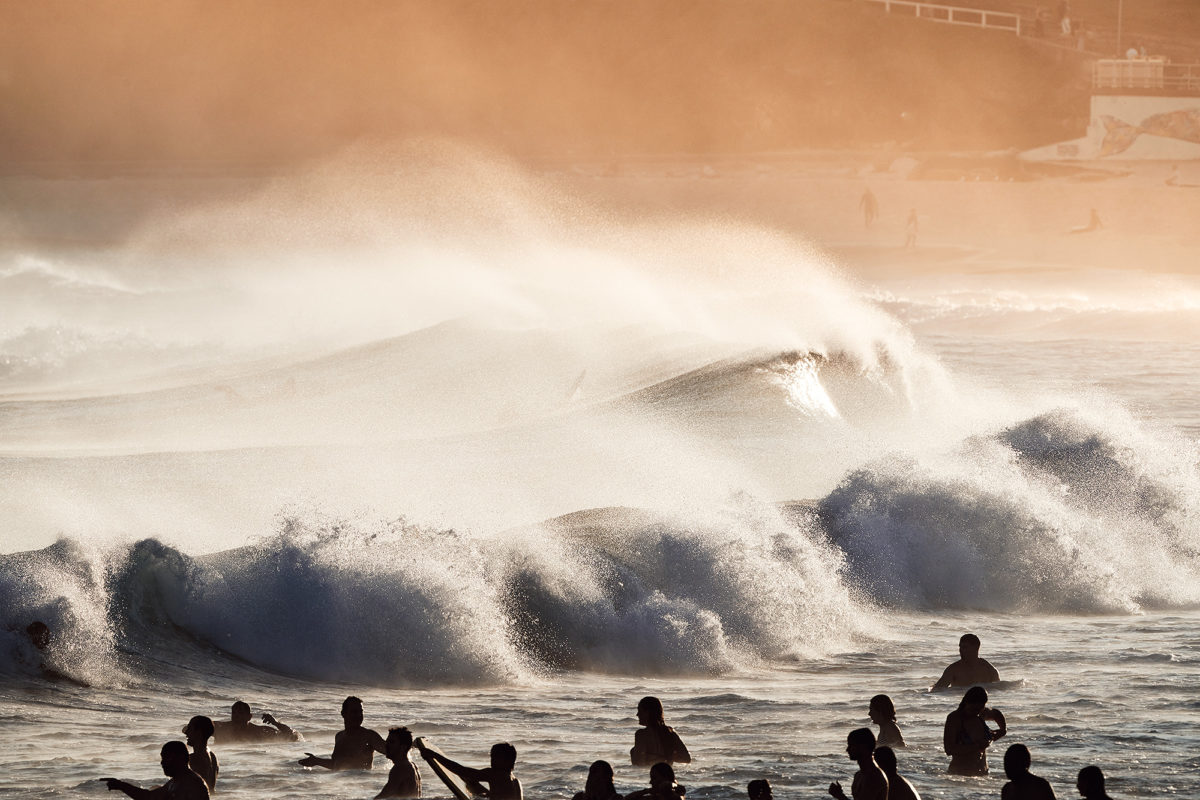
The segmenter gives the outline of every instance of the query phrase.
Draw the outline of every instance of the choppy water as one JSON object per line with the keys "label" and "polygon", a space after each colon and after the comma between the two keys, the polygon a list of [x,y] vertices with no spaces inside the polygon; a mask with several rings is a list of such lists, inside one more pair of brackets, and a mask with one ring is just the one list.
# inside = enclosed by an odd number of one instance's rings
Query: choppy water
{"label": "choppy water", "polygon": [[[147,218],[117,240],[68,249],[46,239],[11,240],[0,264],[0,294],[13,312],[0,322],[0,720],[0,796],[43,797],[103,791],[92,779],[112,773],[148,785],[156,780],[158,746],[196,712],[221,717],[238,697],[305,732],[301,746],[219,747],[225,795],[369,797],[385,776],[312,774],[294,764],[303,751],[328,752],[345,694],[364,696],[369,727],[405,724],[468,763],[482,762],[492,741],[512,740],[529,797],[560,797],[578,789],[595,757],[624,765],[639,696],[657,693],[697,759],[680,774],[692,797],[735,798],[752,777],[769,777],[779,796],[816,795],[853,773],[842,752],[846,731],[865,724],[869,696],[890,693],[910,746],[900,766],[926,797],[994,797],[1002,780],[946,777],[939,728],[957,697],[924,693],[970,628],[1008,683],[993,698],[1043,774],[1067,797],[1079,766],[1101,764],[1115,796],[1196,795],[1200,615],[1200,507],[1195,390],[1200,367],[1186,277],[1158,283],[1080,270],[1087,297],[1057,270],[996,273],[965,257],[960,270],[858,282],[798,238],[724,222],[621,220],[580,209],[510,169],[479,166],[388,180],[316,175],[237,202]],[[57,637],[44,657],[19,633],[31,618],[47,621]],[[40,677],[40,659],[86,686]],[[623,766],[617,785],[632,790],[644,777]]]}

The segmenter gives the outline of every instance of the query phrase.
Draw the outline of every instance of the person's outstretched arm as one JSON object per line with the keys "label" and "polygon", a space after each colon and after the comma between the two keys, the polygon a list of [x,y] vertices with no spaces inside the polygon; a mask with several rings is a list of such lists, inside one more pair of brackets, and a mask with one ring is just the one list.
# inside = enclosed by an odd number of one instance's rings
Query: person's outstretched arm
{"label": "person's outstretched arm", "polygon": [[443,755],[422,747],[420,751],[424,758],[436,760],[452,772],[466,780],[477,782],[487,782],[486,770],[471,768],[454,761]]}
{"label": "person's outstretched arm", "polygon": [[101,778],[107,785],[109,791],[119,790],[135,800],[166,800],[167,796],[165,785],[152,789],[146,789],[132,785],[125,781],[113,778]]}
{"label": "person's outstretched arm", "polygon": [[331,770],[335,769],[334,762],[332,758],[319,757],[311,753],[306,752],[306,757],[297,761],[301,766],[310,767],[319,766]]}

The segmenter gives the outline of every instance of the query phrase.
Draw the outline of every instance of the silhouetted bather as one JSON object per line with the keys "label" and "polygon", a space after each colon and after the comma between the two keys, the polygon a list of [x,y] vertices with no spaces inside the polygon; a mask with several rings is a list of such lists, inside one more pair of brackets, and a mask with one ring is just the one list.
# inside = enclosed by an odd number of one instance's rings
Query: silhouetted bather
{"label": "silhouetted bather", "polygon": [[393,763],[386,784],[376,796],[376,800],[380,798],[420,798],[421,784],[419,772],[410,759],[410,753],[413,743],[413,736],[407,727],[391,728],[386,741],[386,755]]}
{"label": "silhouetted bather", "polygon": [[1096,766],[1087,766],[1079,771],[1077,779],[1077,789],[1080,795],[1087,800],[1111,800],[1105,789],[1105,778],[1101,769]]}
{"label": "silhouetted bather", "polygon": [[879,733],[877,737],[877,746],[897,747],[902,748],[906,746],[900,730],[896,722],[896,712],[892,701],[888,695],[879,694],[872,697],[869,706],[869,719],[879,726]]}
{"label": "silhouetted bather", "polygon": [[215,790],[219,770],[219,766],[216,754],[208,750],[208,741],[212,736],[214,728],[212,720],[206,716],[193,716],[184,730],[188,745],[194,749],[189,758],[189,767],[204,779],[206,784],[211,792]]}
{"label": "silhouetted bather", "polygon": [[161,764],[163,771],[170,779],[166,784],[153,789],[144,789],[115,778],[101,778],[107,785],[109,791],[120,790],[135,800],[208,800],[210,795],[204,780],[188,766],[188,748],[182,741],[169,741],[161,749]]}
{"label": "silhouetted bather", "polygon": [[[852,800],[888,800],[889,787],[887,777],[873,758],[876,743],[874,734],[870,729],[860,728],[850,732],[847,738],[846,754],[860,766],[852,781],[851,792]],[[839,782],[835,781],[829,787],[829,794],[838,800],[848,800]]]}
{"label": "silhouetted bather", "polygon": [[614,781],[614,772],[610,763],[603,760],[597,760],[590,766],[584,790],[575,794],[572,800],[622,800],[622,796],[615,790]]}
{"label": "silhouetted bather", "polygon": [[898,774],[898,766],[895,752],[888,746],[880,746],[875,749],[874,756],[876,762],[883,771],[888,780],[888,800],[920,800],[919,794],[913,785],[905,778]]}
{"label": "silhouetted bather", "polygon": [[747,793],[749,800],[773,800],[772,788],[766,779],[757,779],[749,782],[747,789]]}
{"label": "silhouetted bather", "polygon": [[[1005,735],[1006,725],[1003,715],[997,710],[987,708],[987,693],[981,686],[974,686],[966,692],[958,708],[947,716],[944,729],[944,750],[952,758],[948,770],[952,774],[971,775],[985,775],[989,772],[985,752],[993,741]],[[985,720],[993,720],[999,725],[994,731],[987,726]]]}
{"label": "silhouetted bather", "polygon": [[686,796],[686,788],[675,782],[675,776],[672,766],[665,762],[659,762],[650,768],[650,788],[636,791],[626,796],[625,800],[678,800]]}
{"label": "silhouetted bather", "polygon": [[301,737],[297,732],[288,726],[277,721],[272,715],[264,713],[261,720],[275,728],[251,723],[252,714],[250,706],[241,700],[232,704],[230,720],[214,721],[214,741],[220,743],[243,742],[298,741]]}
{"label": "silhouetted bather", "polygon": [[632,766],[652,766],[661,762],[671,764],[691,762],[690,754],[680,738],[673,728],[665,724],[662,704],[656,697],[646,696],[640,701],[637,708],[637,718],[640,725],[645,726],[635,733],[635,741],[630,753]]}
{"label": "silhouetted bather", "polygon": [[514,774],[515,763],[517,755],[515,748],[510,744],[505,742],[493,745],[490,751],[490,766],[482,770],[465,766],[429,749],[421,749],[423,757],[437,761],[450,771],[467,781],[487,784],[489,800],[522,800],[523,792],[519,779]]}
{"label": "silhouetted bather", "polygon": [[1018,743],[1010,746],[1006,751],[1004,757],[1004,771],[1010,781],[1003,786],[1001,796],[1002,800],[1056,800],[1055,795],[1048,781],[1030,772],[1031,756],[1026,746]]}
{"label": "silhouetted bather", "polygon": [[949,665],[932,688],[934,690],[946,688],[967,687],[978,684],[991,683],[1000,680],[997,671],[989,662],[979,657],[980,639],[969,632],[961,637],[959,643],[960,659]]}
{"label": "silhouetted bather", "polygon": [[361,700],[353,695],[345,699],[342,705],[341,714],[344,720],[344,730],[336,734],[333,752],[330,758],[322,758],[309,753],[299,763],[306,767],[319,766],[333,770],[358,769],[372,769],[374,752],[386,753],[386,745],[382,737],[376,732],[362,726],[364,713]]}

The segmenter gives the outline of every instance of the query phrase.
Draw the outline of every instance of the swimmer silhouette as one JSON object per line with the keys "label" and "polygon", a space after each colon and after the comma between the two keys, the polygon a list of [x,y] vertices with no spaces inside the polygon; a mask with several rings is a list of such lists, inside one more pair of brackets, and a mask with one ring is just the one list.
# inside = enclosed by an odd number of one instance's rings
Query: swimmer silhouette
{"label": "swimmer silhouette", "polygon": [[874,755],[876,762],[883,771],[888,780],[888,800],[920,800],[920,796],[913,785],[905,778],[898,774],[898,766],[895,752],[890,747],[880,746],[875,749]]}
{"label": "swimmer silhouette", "polygon": [[189,767],[203,778],[210,792],[215,790],[219,768],[218,761],[216,755],[208,750],[208,740],[213,736],[214,724],[208,716],[193,716],[184,730],[187,739],[187,744],[193,748],[193,752],[189,757]]}
{"label": "swimmer silhouette", "polygon": [[1024,744],[1017,743],[1010,746],[1006,751],[1004,757],[1004,771],[1010,781],[1003,786],[1001,796],[1002,800],[1055,800],[1055,795],[1049,783],[1044,779],[1030,773],[1031,759],[1030,752]]}
{"label": "swimmer silhouette", "polygon": [[978,684],[995,682],[999,680],[998,672],[990,663],[979,657],[981,643],[978,637],[968,632],[960,638],[959,645],[960,658],[945,669],[942,675],[930,690],[947,688],[966,687]]}
{"label": "swimmer silhouette", "polygon": [[[944,751],[952,757],[948,770],[951,774],[970,775],[985,775],[989,772],[985,752],[992,742],[1006,734],[1006,724],[1003,716],[997,709],[987,709],[987,693],[981,686],[974,686],[966,692],[958,708],[947,716],[944,729]],[[994,731],[987,726],[985,720],[997,721],[998,728]]]}
{"label": "swimmer silhouette", "polygon": [[490,767],[482,769],[478,769],[465,766],[429,749],[421,748],[422,756],[428,760],[435,760],[442,764],[445,768],[467,781],[488,784],[488,799],[493,800],[522,800],[523,792],[520,781],[514,774],[515,763],[517,755],[515,747],[506,742],[493,744],[490,751]]}
{"label": "swimmer silhouette", "polygon": [[648,696],[639,701],[637,709],[637,718],[640,725],[645,726],[635,733],[635,741],[630,753],[632,766],[652,766],[661,762],[671,764],[691,762],[690,754],[680,738],[673,728],[665,724],[662,702],[656,697]]}
{"label": "swimmer silhouette", "polygon": [[413,736],[407,727],[390,728],[385,744],[386,746],[385,754],[393,763],[386,784],[375,797],[380,798],[420,798],[421,786],[420,776],[415,764],[410,761],[410,753],[413,743]]}
{"label": "swimmer silhouette", "polygon": [[675,782],[675,776],[672,766],[665,762],[658,762],[651,767],[649,776],[650,782],[650,787],[636,791],[626,796],[626,800],[678,800],[686,795],[686,788]]}
{"label": "swimmer silhouette", "polygon": [[[852,800],[888,800],[889,784],[886,776],[875,760],[873,754],[876,742],[874,734],[870,729],[862,728],[851,731],[847,738],[847,756],[859,764],[859,771],[855,773],[851,788]],[[835,781],[829,787],[828,793],[838,800],[848,800],[839,782]]]}
{"label": "swimmer silhouette", "polygon": [[584,790],[575,794],[572,800],[623,800],[622,796],[615,790],[614,781],[614,769],[608,761],[598,760],[591,764],[586,781]]}
{"label": "swimmer silhouette", "polygon": [[291,728],[279,722],[270,714],[264,713],[261,720],[274,728],[251,723],[252,714],[250,706],[242,701],[237,701],[232,704],[230,719],[215,722],[214,740],[222,743],[233,742],[297,741],[302,737]]}
{"label": "swimmer silhouette", "polygon": [[153,789],[144,789],[115,778],[101,778],[107,785],[109,791],[120,790],[135,800],[208,800],[210,795],[205,781],[188,766],[188,748],[182,741],[170,741],[163,746],[160,753],[163,772],[171,779],[165,784]]}
{"label": "swimmer silhouette", "polygon": [[1101,769],[1095,765],[1085,767],[1079,771],[1077,779],[1077,789],[1080,795],[1087,800],[1111,800],[1105,789],[1105,778]]}
{"label": "swimmer silhouette", "polygon": [[869,706],[869,719],[879,726],[879,733],[877,737],[877,746],[898,747],[902,748],[906,746],[900,730],[896,722],[896,712],[892,701],[888,695],[879,694],[872,697]]}
{"label": "swimmer silhouette", "polygon": [[773,800],[772,789],[769,783],[766,779],[757,779],[749,782],[747,789],[747,793],[749,800]]}
{"label": "swimmer silhouette", "polygon": [[386,745],[382,737],[376,732],[362,726],[364,713],[361,699],[351,695],[343,701],[341,712],[344,722],[344,729],[336,734],[333,752],[330,758],[322,758],[309,753],[297,763],[307,767],[318,766],[332,770],[365,769],[372,769],[374,752],[386,753]]}

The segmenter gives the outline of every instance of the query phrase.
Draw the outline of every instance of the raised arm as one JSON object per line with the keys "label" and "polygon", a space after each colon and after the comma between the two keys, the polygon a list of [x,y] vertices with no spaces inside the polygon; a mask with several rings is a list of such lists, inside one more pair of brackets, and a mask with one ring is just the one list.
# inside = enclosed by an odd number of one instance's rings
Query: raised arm
{"label": "raised arm", "polygon": [[488,780],[487,771],[468,767],[452,760],[444,755],[423,747],[419,750],[426,760],[436,760],[447,769],[466,780],[476,782],[484,782]]}
{"label": "raised arm", "polygon": [[288,737],[293,741],[298,741],[301,737],[294,729],[280,722],[270,714],[262,714],[262,722],[275,727],[278,732]]}

